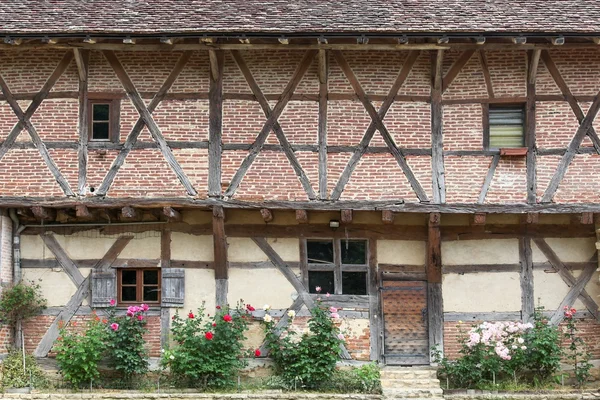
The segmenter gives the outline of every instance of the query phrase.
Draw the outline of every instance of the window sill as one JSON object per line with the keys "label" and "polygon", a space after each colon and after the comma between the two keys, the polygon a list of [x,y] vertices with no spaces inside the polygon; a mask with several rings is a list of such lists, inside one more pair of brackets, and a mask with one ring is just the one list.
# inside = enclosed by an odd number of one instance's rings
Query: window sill
{"label": "window sill", "polygon": [[519,147],[517,148],[500,148],[500,156],[524,156],[526,155],[528,151],[527,147]]}

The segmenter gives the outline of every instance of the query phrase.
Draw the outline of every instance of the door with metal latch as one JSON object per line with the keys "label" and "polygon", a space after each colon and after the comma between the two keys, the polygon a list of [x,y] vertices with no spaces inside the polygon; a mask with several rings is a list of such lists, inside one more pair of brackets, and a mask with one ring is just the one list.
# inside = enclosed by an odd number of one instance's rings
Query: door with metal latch
{"label": "door with metal latch", "polygon": [[427,313],[427,281],[405,281],[383,280],[381,290],[382,307],[384,328],[384,360],[387,365],[424,365],[429,364],[429,353]]}

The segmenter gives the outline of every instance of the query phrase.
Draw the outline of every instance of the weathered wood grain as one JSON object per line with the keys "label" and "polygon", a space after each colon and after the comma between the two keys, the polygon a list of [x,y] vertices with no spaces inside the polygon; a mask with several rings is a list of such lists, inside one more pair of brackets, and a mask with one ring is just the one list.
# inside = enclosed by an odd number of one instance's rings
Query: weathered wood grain
{"label": "weathered wood grain", "polygon": [[209,93],[209,140],[208,153],[209,163],[208,186],[208,195],[214,197],[219,197],[221,194],[221,167],[222,153],[223,97],[223,85],[224,51],[219,51],[209,50],[211,75]]}

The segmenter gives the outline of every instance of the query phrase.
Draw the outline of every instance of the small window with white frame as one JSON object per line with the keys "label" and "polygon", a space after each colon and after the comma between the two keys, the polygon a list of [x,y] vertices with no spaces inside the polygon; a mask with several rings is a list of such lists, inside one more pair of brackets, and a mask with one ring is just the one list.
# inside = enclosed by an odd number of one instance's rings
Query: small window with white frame
{"label": "small window with white frame", "polygon": [[[490,104],[488,109],[487,122],[488,131],[484,136],[484,149],[522,148],[525,144],[525,112],[523,104],[501,105]],[[484,120],[484,126],[486,125]]]}
{"label": "small window with white frame", "polygon": [[367,295],[368,257],[368,241],[363,239],[306,239],[303,251],[307,252],[302,256],[306,263],[305,269],[307,275],[305,279],[310,293],[317,293],[316,287],[321,287],[321,293],[363,295]]}

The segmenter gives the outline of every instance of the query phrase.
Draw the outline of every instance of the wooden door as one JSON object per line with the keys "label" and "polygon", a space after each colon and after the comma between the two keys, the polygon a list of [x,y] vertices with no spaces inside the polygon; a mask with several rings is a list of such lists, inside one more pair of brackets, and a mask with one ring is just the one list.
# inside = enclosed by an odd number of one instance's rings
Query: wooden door
{"label": "wooden door", "polygon": [[429,364],[429,354],[427,312],[427,283],[423,281],[383,281],[382,292],[382,304],[384,328],[384,358],[387,365],[416,365]]}

